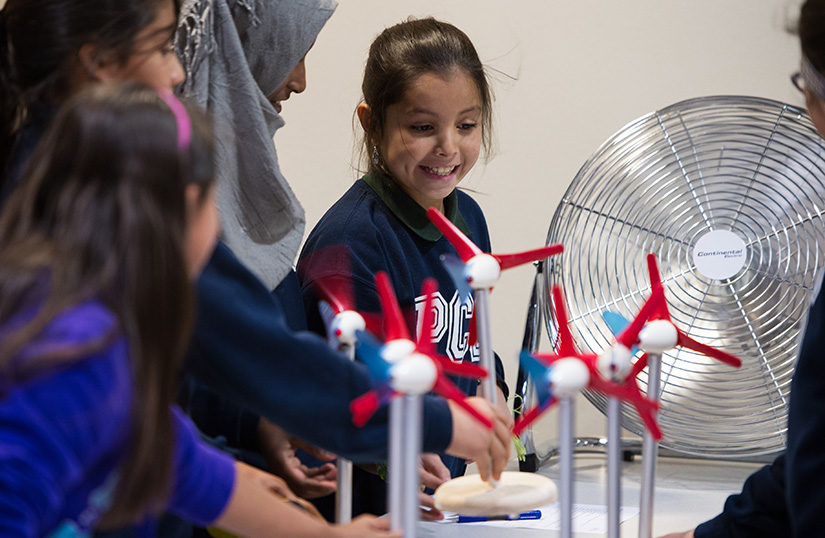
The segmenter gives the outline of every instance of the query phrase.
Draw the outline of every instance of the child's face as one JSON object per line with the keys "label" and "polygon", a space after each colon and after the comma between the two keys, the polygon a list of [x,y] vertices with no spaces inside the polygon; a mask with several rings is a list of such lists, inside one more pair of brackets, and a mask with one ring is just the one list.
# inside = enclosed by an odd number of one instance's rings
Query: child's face
{"label": "child's face", "polygon": [[435,207],[443,212],[443,199],[452,192],[477,161],[482,141],[482,108],[479,92],[473,80],[462,71],[457,70],[445,78],[429,73],[421,76],[412,83],[399,103],[387,107],[385,129],[382,135],[380,149],[382,160],[404,191],[423,207]]}
{"label": "child's face", "polygon": [[111,80],[140,82],[151,86],[162,87],[171,90],[184,80],[184,72],[180,62],[175,53],[173,45],[173,38],[177,22],[173,2],[169,0],[160,4],[155,20],[139,32],[136,37],[134,49],[126,62],[110,62],[101,67],[101,76]]}
{"label": "child's face", "polygon": [[220,228],[216,189],[214,185],[210,187],[206,197],[202,199],[202,187],[191,183],[186,188],[187,227],[185,242],[186,255],[190,275],[194,278],[198,276],[208,261],[214,249]]}

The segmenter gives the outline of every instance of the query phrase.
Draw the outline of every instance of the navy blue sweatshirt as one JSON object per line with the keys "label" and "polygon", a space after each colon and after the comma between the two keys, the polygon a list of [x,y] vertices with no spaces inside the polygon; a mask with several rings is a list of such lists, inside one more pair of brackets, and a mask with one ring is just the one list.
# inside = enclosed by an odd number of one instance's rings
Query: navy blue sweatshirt
{"label": "navy blue sweatshirt", "polygon": [[[411,336],[416,334],[416,319],[425,302],[420,288],[425,278],[432,277],[437,280],[439,290],[435,304],[438,314],[432,331],[437,351],[455,361],[478,362],[478,347],[468,345],[468,332],[473,308],[467,297],[460,297],[455,284],[439,258],[443,254],[457,255],[456,250],[427,217],[424,209],[411,198],[389,177],[373,173],[356,182],[327,212],[308,236],[299,261],[300,274],[304,276],[303,284],[307,311],[310,315],[310,327],[320,331],[319,318],[311,315],[317,311],[312,281],[329,273],[351,272],[358,309],[365,312],[381,312],[374,279],[375,272],[383,271],[388,273],[402,310],[406,315]],[[490,242],[485,219],[477,203],[465,193],[455,190],[444,201],[446,216],[485,252],[490,252]],[[337,248],[345,245],[349,252],[350,268],[339,267],[323,256],[313,254],[329,247]],[[478,385],[477,379],[451,378],[465,395],[474,396]],[[463,475],[466,466],[463,460],[447,456],[443,458],[453,477]],[[496,356],[496,374],[503,392],[507,394],[501,362]]]}

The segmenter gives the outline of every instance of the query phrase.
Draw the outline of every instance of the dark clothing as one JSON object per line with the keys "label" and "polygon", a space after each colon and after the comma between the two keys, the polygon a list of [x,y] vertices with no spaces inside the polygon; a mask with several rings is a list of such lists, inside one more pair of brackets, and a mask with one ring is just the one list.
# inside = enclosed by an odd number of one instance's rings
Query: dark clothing
{"label": "dark clothing", "polygon": [[791,530],[784,496],[786,484],[785,473],[785,457],[783,453],[771,464],[765,466],[750,476],[744,484],[741,493],[729,496],[725,503],[723,511],[713,519],[698,526],[694,532],[695,538],[787,538]]}
{"label": "dark clothing", "polygon": [[[264,286],[223,244],[219,244],[198,282],[198,314],[191,354],[186,364],[187,371],[219,393],[268,418],[289,432],[315,445],[357,462],[365,462],[386,458],[388,412],[382,410],[361,429],[352,424],[348,402],[371,389],[371,381],[366,368],[331,350],[325,341],[311,332],[292,332],[287,326],[281,305]],[[452,434],[452,420],[447,403],[440,398],[425,397],[425,451],[440,452],[448,447]]]}
{"label": "dark clothing", "polygon": [[[388,273],[411,335],[416,335],[417,320],[424,306],[425,297],[421,293],[422,283],[428,278],[436,278],[438,286],[434,307],[438,311],[432,333],[437,352],[457,362],[477,362],[479,358],[478,345],[469,346],[469,325],[473,310],[472,297],[462,297],[440,258],[445,254],[456,256],[456,250],[427,217],[424,209],[404,192],[391,178],[373,173],[357,181],[325,214],[308,237],[300,257],[299,264],[310,328],[324,334],[324,328],[319,315],[314,289],[316,280],[333,275],[343,275],[352,280],[356,308],[363,313],[381,313],[374,277],[379,270]],[[490,241],[485,219],[478,205],[465,193],[456,190],[445,199],[445,215],[485,252],[490,252]],[[367,512],[382,513],[385,509],[385,485],[375,476],[356,470],[354,474],[354,489],[361,497]],[[453,477],[463,475],[466,467],[464,460],[446,455],[441,456]],[[475,396],[478,384],[477,379],[450,377],[465,395]],[[503,392],[507,393],[501,361],[496,357],[496,374]],[[342,264],[337,252],[346,251],[346,267]]]}
{"label": "dark clothing", "polygon": [[696,528],[695,538],[734,538],[745,537],[784,538],[792,536],[807,537],[823,535],[822,516],[825,506],[825,453],[822,449],[825,438],[825,415],[822,411],[825,405],[825,361],[822,356],[825,345],[825,296],[821,292],[822,283],[809,311],[792,381],[789,414],[787,450],[770,465],[761,469],[748,478],[741,493],[729,497],[721,514]]}

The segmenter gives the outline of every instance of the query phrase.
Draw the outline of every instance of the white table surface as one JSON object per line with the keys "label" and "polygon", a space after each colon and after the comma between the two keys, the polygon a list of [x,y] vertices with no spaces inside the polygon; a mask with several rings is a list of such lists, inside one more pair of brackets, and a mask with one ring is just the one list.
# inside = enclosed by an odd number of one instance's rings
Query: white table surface
{"label": "white table surface", "polygon": [[[656,479],[653,528],[654,536],[690,529],[720,513],[727,495],[740,491],[744,480],[764,464],[700,460],[660,456]],[[576,454],[575,461],[574,503],[597,505],[606,505],[606,459],[604,455],[592,454]],[[419,538],[450,538],[471,536],[482,538],[510,537],[515,538],[556,537],[559,533],[531,529],[507,528],[479,525],[433,523],[421,522],[418,529]],[[622,480],[622,506],[639,507],[640,480],[642,467],[641,458],[637,456],[633,462],[623,463]],[[621,525],[621,538],[638,537],[638,516],[634,516]],[[555,480],[558,478],[558,459],[552,459],[537,472]],[[601,537],[605,534],[573,534],[578,538]],[[519,470],[514,461],[507,470]]]}

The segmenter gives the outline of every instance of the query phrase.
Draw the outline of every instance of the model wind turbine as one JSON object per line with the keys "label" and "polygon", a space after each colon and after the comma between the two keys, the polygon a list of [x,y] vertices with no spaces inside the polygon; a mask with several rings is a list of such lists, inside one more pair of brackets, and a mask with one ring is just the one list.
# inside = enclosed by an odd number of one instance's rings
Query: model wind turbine
{"label": "model wind turbine", "polygon": [[[531,354],[524,352],[521,356],[522,365],[529,372],[536,388],[537,404],[524,412],[514,426],[514,432],[517,436],[531,423],[558,401],[561,407],[559,444],[560,456],[560,491],[561,537],[566,538],[572,537],[573,461],[573,398],[577,392],[585,388],[601,392],[616,401],[626,401],[634,406],[652,437],[661,438],[661,432],[655,418],[657,403],[644,397],[636,382],[636,374],[627,376],[623,382],[619,383],[606,379],[599,368],[600,355],[580,352],[576,346],[571,332],[561,286],[555,286],[552,290],[553,305],[558,325],[558,337],[555,354]],[[620,479],[619,461],[612,461],[608,452],[608,512],[618,514],[619,505],[612,502],[610,486]],[[619,433],[608,416],[608,450],[613,446],[619,446]],[[618,427],[618,416],[613,419]]]}
{"label": "model wind turbine", "polygon": [[464,401],[465,395],[446,377],[445,373],[472,378],[485,378],[488,374],[483,368],[470,364],[453,362],[447,358],[436,355],[430,331],[433,323],[433,296],[437,287],[434,279],[424,281],[422,292],[426,298],[420,333],[416,341],[412,341],[387,273],[379,272],[376,276],[376,285],[386,321],[386,340],[383,345],[366,332],[358,332],[357,355],[367,366],[376,384],[375,388],[351,402],[350,407],[355,425],[363,425],[382,404],[390,403],[389,462],[389,508],[392,530],[403,530],[405,536],[415,536],[418,517],[418,464],[422,442],[421,396],[432,391],[454,401],[488,428],[493,428],[493,422]]}
{"label": "model wind turbine", "polygon": [[[673,324],[668,308],[662,280],[655,256],[652,252],[646,258],[651,286],[651,293],[634,320],[628,323],[617,314],[606,312],[604,317],[617,339],[609,350],[600,356],[600,366],[603,371],[628,372],[628,378],[635,378],[644,368],[648,366],[648,397],[658,401],[660,391],[662,354],[677,347],[682,347],[698,352],[723,363],[737,368],[741,366],[741,361],[738,357],[693,339]],[[658,452],[658,441],[662,438],[651,435],[648,429],[643,438],[643,467],[640,508],[639,538],[648,538],[652,537],[652,522],[656,467]],[[634,346],[642,350],[645,354],[630,366]],[[608,524],[609,530],[614,524],[618,535],[618,513],[613,522]],[[618,410],[613,410],[616,416],[618,423]]]}
{"label": "model wind turbine", "polygon": [[[327,332],[327,340],[332,348],[342,353],[351,360],[355,360],[355,352],[359,334],[368,329],[377,334],[380,333],[381,321],[377,315],[357,312],[351,274],[351,267],[348,247],[344,245],[337,245],[316,251],[303,260],[298,269],[304,281],[309,282],[319,300],[318,307]],[[350,522],[352,517],[352,489],[353,473],[352,462],[340,456],[337,460],[337,482],[335,518],[337,524],[345,524]],[[310,263],[317,258],[322,259],[323,263]]]}
{"label": "model wind turbine", "polygon": [[[494,358],[492,345],[489,312],[489,292],[498,281],[502,271],[517,266],[543,259],[562,252],[562,245],[550,245],[537,249],[515,254],[486,254],[440,212],[434,208],[428,208],[427,213],[428,217],[456,249],[461,261],[446,256],[441,259],[455,281],[460,293],[462,289],[472,289],[475,303],[471,325],[471,345],[476,335],[478,339],[481,366],[494,373]],[[495,376],[490,375],[483,385],[484,395],[492,404],[496,403]]]}

